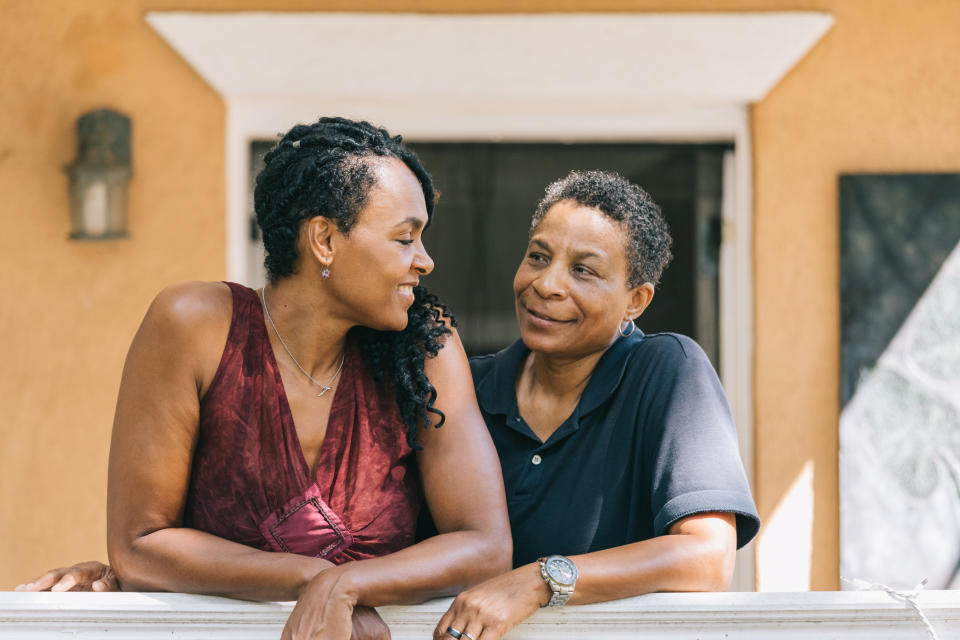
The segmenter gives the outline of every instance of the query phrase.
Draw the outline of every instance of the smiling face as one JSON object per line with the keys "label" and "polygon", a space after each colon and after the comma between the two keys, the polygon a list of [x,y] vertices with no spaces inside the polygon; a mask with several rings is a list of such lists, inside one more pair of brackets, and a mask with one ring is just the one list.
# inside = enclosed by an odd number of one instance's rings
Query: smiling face
{"label": "smiling face", "polygon": [[[329,236],[329,260],[331,276],[319,285],[330,289],[339,304],[341,313],[352,323],[380,330],[403,330],[407,323],[407,311],[414,301],[413,287],[419,284],[419,278],[432,272],[433,264],[422,243],[422,232],[428,220],[423,190],[417,178],[402,161],[393,158],[373,161],[376,182],[371,188],[355,225],[345,235],[335,228]],[[323,264],[328,256],[317,256]]]}
{"label": "smiling face", "polygon": [[549,209],[532,234],[525,256],[515,276],[514,287],[517,315],[523,341],[531,351],[576,358],[603,351],[613,341],[622,320],[638,316],[652,299],[653,286],[645,283],[633,288],[628,287],[625,233],[623,226],[595,208],[582,206],[571,200],[562,200]]}

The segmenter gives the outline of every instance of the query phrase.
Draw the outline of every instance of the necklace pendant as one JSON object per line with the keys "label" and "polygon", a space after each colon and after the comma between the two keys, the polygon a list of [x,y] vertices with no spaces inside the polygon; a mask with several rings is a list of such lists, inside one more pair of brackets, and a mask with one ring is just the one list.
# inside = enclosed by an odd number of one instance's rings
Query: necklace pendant
{"label": "necklace pendant", "polygon": [[330,386],[322,386],[321,385],[319,393],[315,397],[319,397],[323,396],[326,392],[330,391],[332,387]]}

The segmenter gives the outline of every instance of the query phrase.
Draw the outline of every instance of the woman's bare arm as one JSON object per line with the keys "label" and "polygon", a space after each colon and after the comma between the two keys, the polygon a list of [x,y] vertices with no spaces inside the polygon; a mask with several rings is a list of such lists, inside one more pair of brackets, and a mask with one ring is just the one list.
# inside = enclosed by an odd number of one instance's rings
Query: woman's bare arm
{"label": "woman's bare arm", "polygon": [[734,567],[737,537],[734,514],[728,513],[705,513],[681,519],[672,525],[668,534],[644,541],[579,556],[571,557],[581,574],[569,604],[582,604],[607,601],[652,592],[725,591],[729,586]]}
{"label": "woman's bare arm", "polygon": [[360,603],[371,606],[422,601],[434,597],[452,594],[510,569],[513,548],[499,459],[478,407],[469,365],[459,337],[454,329],[437,357],[427,360],[426,372],[437,391],[436,407],[447,417],[444,425],[438,429],[431,427],[419,431],[419,441],[424,449],[417,454],[428,507],[440,534],[385,557],[361,562],[349,567],[350,579],[357,591]]}
{"label": "woman's bare arm", "polygon": [[134,339],[124,367],[113,428],[108,479],[108,554],[124,590],[156,590],[213,594],[252,599],[277,600],[295,599],[304,585],[331,563],[302,556],[261,551],[193,529],[182,528],[182,516],[199,422],[199,400],[218,367],[229,329],[232,306],[230,290],[220,283],[189,283],[168,288],[156,297]]}
{"label": "woman's bare arm", "polygon": [[439,428],[430,427],[419,431],[419,442],[424,446],[418,457],[427,503],[440,534],[385,557],[355,563],[345,568],[361,604],[372,606],[423,601],[429,598],[451,594],[511,569],[512,541],[498,456],[478,408],[468,362],[459,337],[454,330],[438,356],[427,360],[426,372],[437,391],[436,407],[445,414],[445,424]]}
{"label": "woman's bare arm", "polygon": [[[719,591],[728,589],[734,565],[736,545],[735,515],[728,513],[704,513],[683,518],[672,525],[668,534],[635,543],[571,557],[579,572],[575,590],[567,604],[582,604],[613,600],[652,592],[675,591]],[[461,593],[438,623],[434,633],[435,640],[442,640],[448,626],[471,633],[474,637],[492,640],[498,639],[549,601],[551,592],[541,576],[538,563],[530,563]]]}
{"label": "woman's bare arm", "polygon": [[458,336],[454,333],[447,340],[439,355],[427,361],[426,372],[437,390],[436,406],[447,418],[440,429],[429,428],[419,431],[423,449],[418,456],[427,502],[440,534],[387,556],[344,564],[320,573],[304,591],[285,628],[283,638],[346,638],[346,617],[351,607],[358,604],[372,606],[418,602],[433,597],[452,594],[510,569],[512,544],[498,457],[477,406],[467,359]]}

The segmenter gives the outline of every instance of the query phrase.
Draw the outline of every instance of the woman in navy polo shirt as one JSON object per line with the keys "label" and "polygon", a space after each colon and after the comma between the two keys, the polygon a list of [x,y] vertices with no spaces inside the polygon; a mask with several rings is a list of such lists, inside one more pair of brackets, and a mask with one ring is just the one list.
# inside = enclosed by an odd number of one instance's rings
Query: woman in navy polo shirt
{"label": "woman in navy polo shirt", "polygon": [[497,639],[541,607],[606,601],[650,592],[726,590],[732,575],[735,551],[757,533],[759,522],[738,452],[735,429],[724,393],[709,360],[694,340],[675,334],[644,335],[633,322],[652,301],[657,282],[670,257],[671,239],[658,207],[646,192],[614,173],[575,172],[549,186],[532,219],[530,242],[513,282],[521,339],[501,352],[471,360],[478,402],[501,459],[514,544],[514,570],[461,593],[438,623],[434,638]]}

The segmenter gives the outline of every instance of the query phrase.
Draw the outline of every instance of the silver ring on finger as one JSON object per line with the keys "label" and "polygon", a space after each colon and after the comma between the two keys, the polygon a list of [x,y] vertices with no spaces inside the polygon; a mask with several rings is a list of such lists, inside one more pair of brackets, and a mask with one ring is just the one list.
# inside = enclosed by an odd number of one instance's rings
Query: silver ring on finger
{"label": "silver ring on finger", "polygon": [[469,640],[476,640],[474,636],[466,631],[465,631],[461,633],[463,637],[468,639]]}
{"label": "silver ring on finger", "polygon": [[451,626],[448,626],[445,633],[449,635],[458,640],[465,634],[459,630],[458,630]]}

